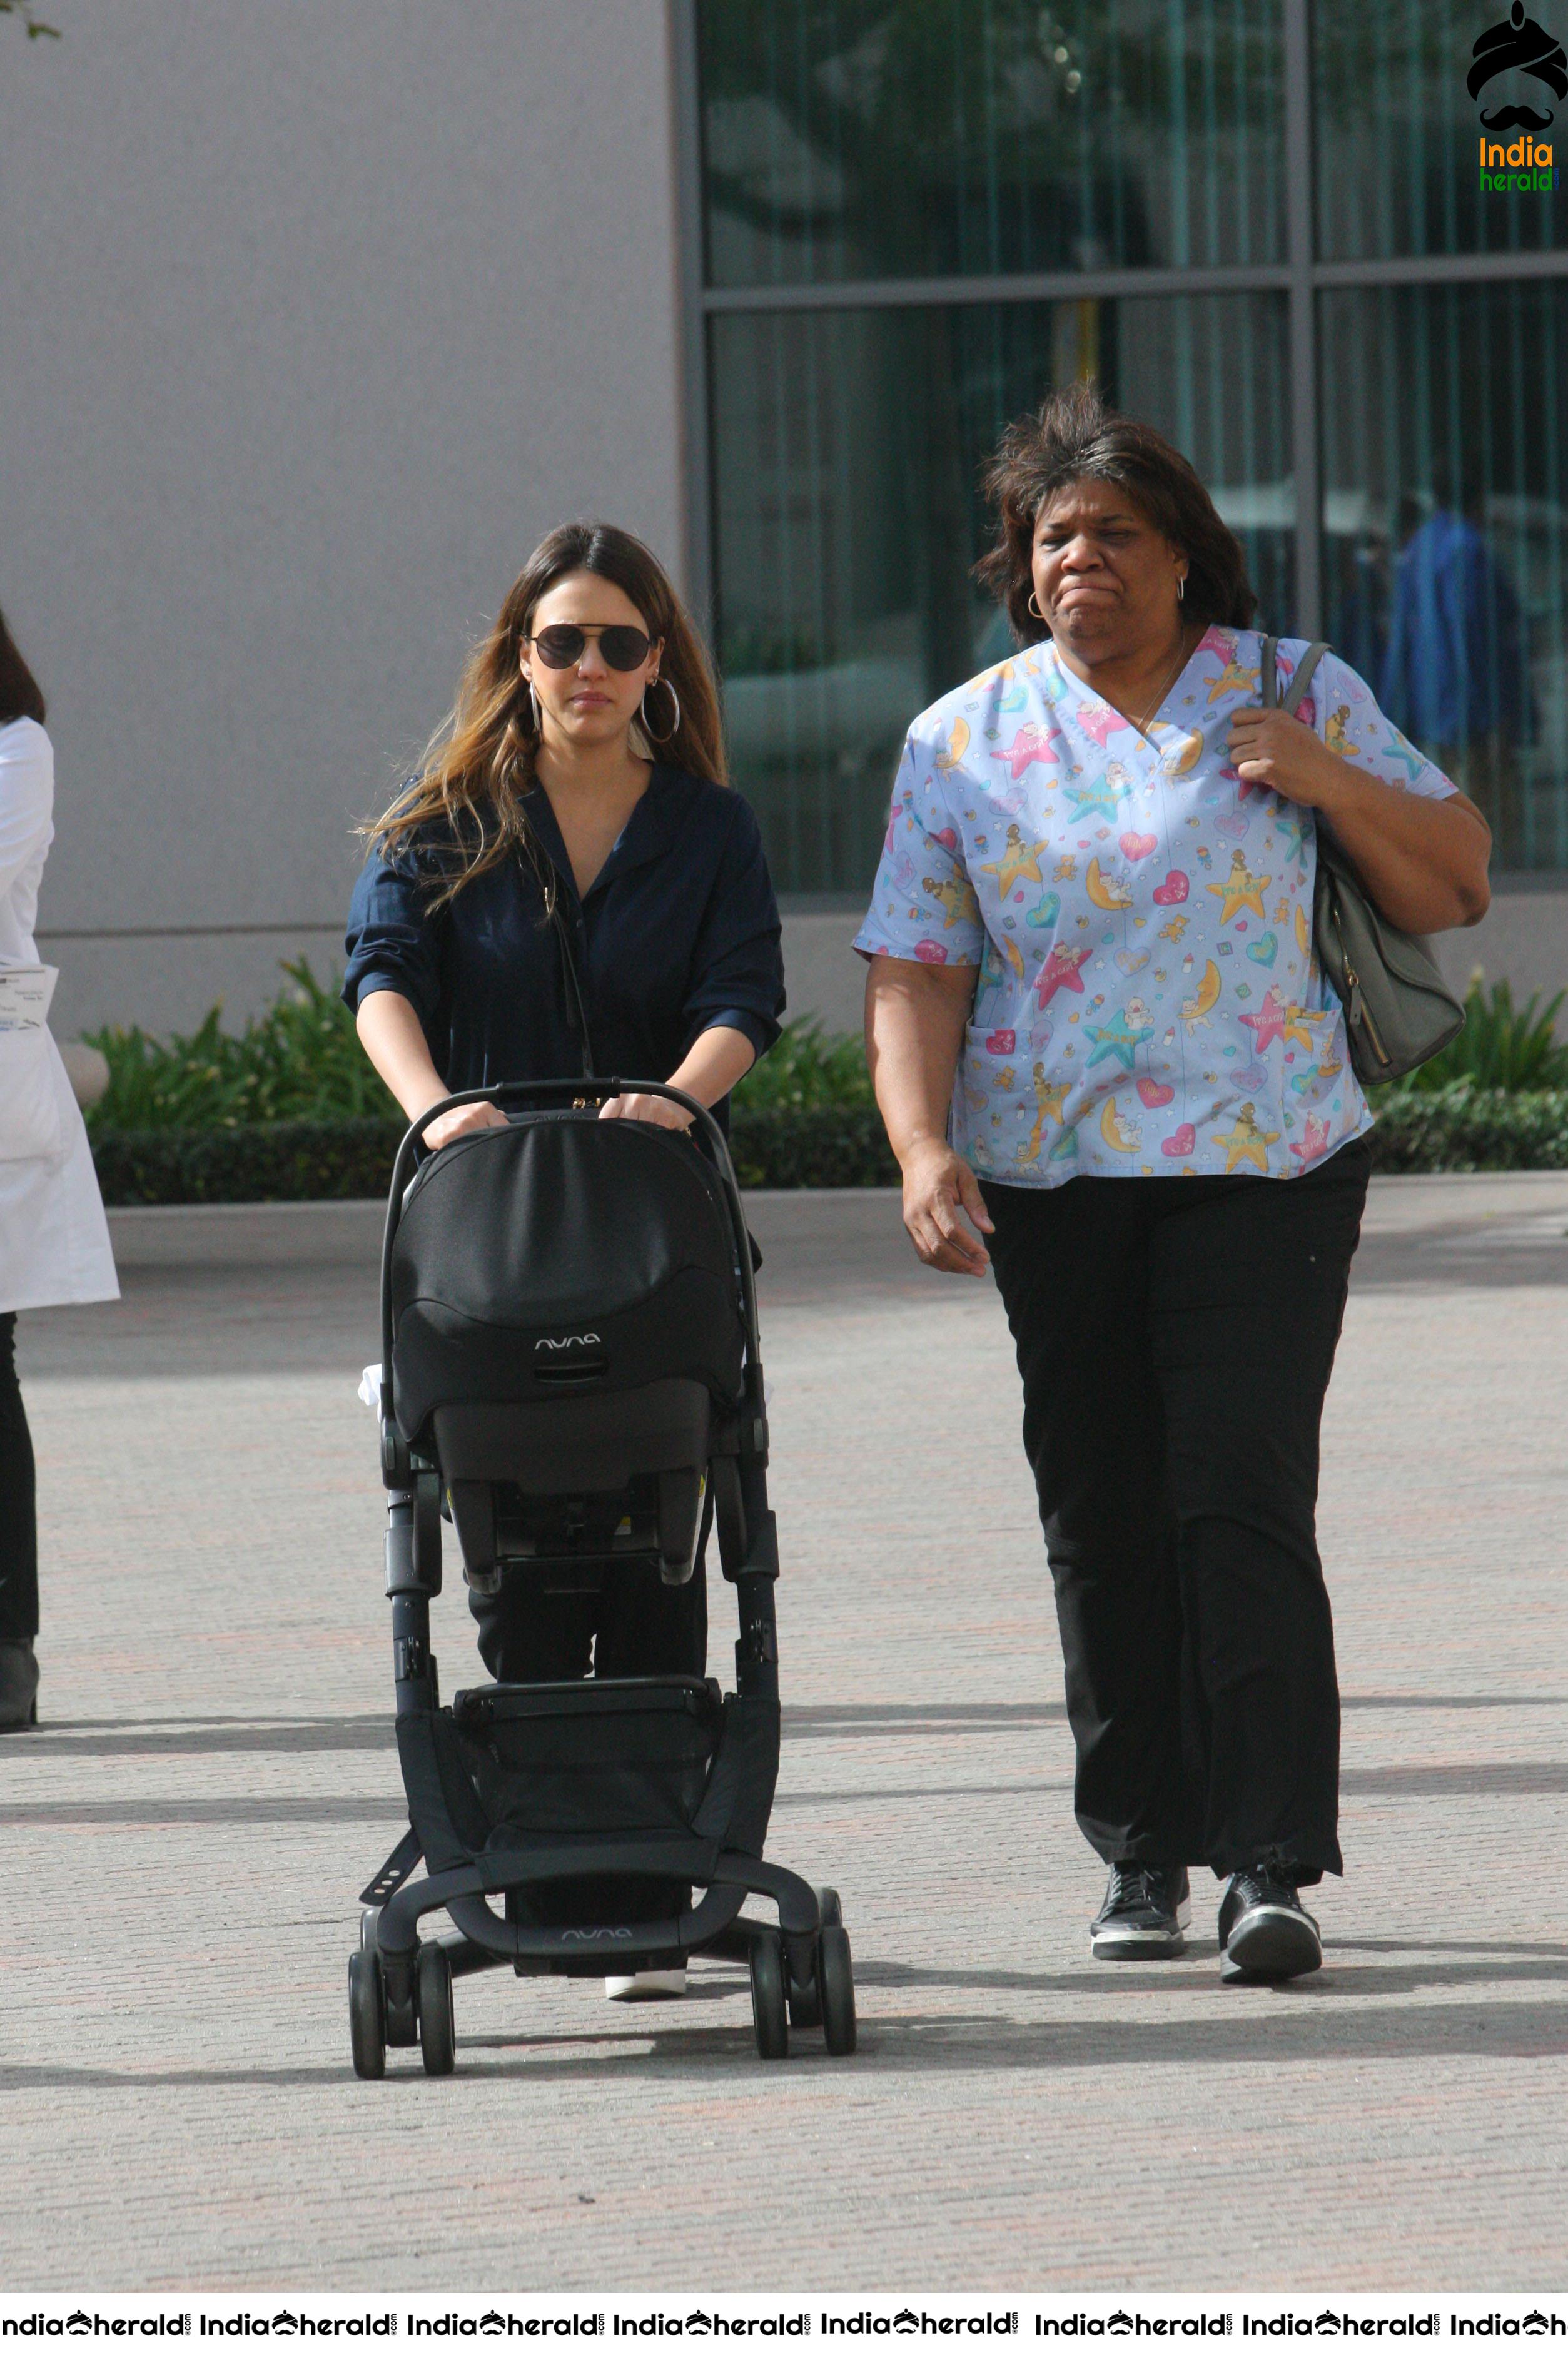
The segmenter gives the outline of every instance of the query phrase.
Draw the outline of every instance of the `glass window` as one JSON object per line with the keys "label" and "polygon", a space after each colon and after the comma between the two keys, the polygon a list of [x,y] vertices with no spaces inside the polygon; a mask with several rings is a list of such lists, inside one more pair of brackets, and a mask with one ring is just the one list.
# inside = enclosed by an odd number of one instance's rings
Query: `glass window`
{"label": "glass window", "polygon": [[[1522,45],[1493,47],[1500,69],[1473,98],[1467,86],[1475,40],[1496,20],[1506,34],[1513,33],[1505,0],[1479,10],[1472,0],[1314,0],[1313,36],[1320,255],[1327,260],[1539,250],[1562,244],[1564,197],[1550,186],[1500,188],[1482,185],[1481,141],[1501,145],[1504,156],[1526,141],[1526,124],[1511,118],[1522,108],[1550,144],[1558,101],[1552,89],[1508,58],[1544,58],[1556,44],[1529,17]],[[1498,126],[1484,133],[1483,114]]]}
{"label": "glass window", "polygon": [[1283,254],[1281,33],[1279,0],[700,0],[700,20],[709,282],[720,286],[822,283],[869,278],[1279,261]]}
{"label": "glass window", "polygon": [[721,315],[710,320],[719,644],[735,776],[762,816],[777,886],[787,892],[864,892],[873,873],[897,753],[909,722],[933,699],[1010,649],[1007,625],[968,576],[989,535],[977,477],[1004,425],[1057,385],[1096,375],[1114,402],[1164,429],[1194,459],[1245,544],[1268,627],[1289,627],[1294,495],[1289,448],[1286,314],[1282,297],[1237,296]]}
{"label": "glass window", "polygon": [[1405,732],[1483,807],[1494,828],[1497,868],[1568,866],[1568,428],[1561,392],[1568,359],[1568,280],[1337,290],[1321,298],[1326,630]]}

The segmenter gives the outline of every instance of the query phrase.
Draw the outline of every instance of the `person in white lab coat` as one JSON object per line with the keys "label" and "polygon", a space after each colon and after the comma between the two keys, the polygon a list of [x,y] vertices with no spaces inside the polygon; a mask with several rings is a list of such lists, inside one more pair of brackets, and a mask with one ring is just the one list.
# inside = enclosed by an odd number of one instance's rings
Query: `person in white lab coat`
{"label": "person in white lab coat", "polygon": [[60,1055],[46,1026],[9,1027],[29,1018],[25,1001],[39,965],[33,933],[40,877],[53,836],[53,751],[45,728],[46,702],[0,616],[0,1732],[22,1729],[37,1721],[38,1602],[34,1457],[14,1358],[16,1314],[21,1310],[116,1299],[119,1293],[110,1240],[86,1133]]}

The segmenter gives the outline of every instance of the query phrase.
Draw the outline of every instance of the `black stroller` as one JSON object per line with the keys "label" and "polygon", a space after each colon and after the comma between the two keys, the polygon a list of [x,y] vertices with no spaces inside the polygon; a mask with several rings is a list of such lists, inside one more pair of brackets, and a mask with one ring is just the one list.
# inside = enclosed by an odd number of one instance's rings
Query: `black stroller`
{"label": "black stroller", "polygon": [[[678,1967],[698,1953],[748,1965],[757,2052],[784,2058],[791,2028],[821,2028],[829,2052],[848,2054],[857,2041],[851,1954],[837,1895],[762,1859],[779,1761],[780,1717],[773,1593],[778,1548],[766,1488],[767,1433],[750,1238],[722,1131],[690,1098],[639,1082],[695,1114],[690,1134],[596,1114],[623,1082],[576,1080],[471,1090],[434,1106],[405,1135],[393,1174],[382,1261],[382,1470],[387,1493],[386,1587],[392,1604],[398,1751],[412,1826],[369,1887],[349,1977],[352,2052],[359,2076],[383,2076],[387,2046],[419,2046],[427,2073],[455,2067],[453,1978],[508,1963],[520,1974],[589,1977]],[[480,1685],[439,1703],[428,1606],[440,1588],[442,1518],[451,1519],[469,1586],[493,1595],[504,1578],[538,1578],[542,1593],[596,1592],[610,1564],[633,1556],[673,1585],[691,1577],[710,1510],[723,1575],[737,1590],[736,1692],[692,1676]],[[444,1110],[474,1100],[496,1103],[510,1124],[464,1136],[414,1167],[425,1127]],[[606,1918],[629,1882],[666,1919]],[[742,1915],[748,1894],[776,1905],[779,1928]],[[441,1909],[454,1927],[421,1941],[419,1916]]]}

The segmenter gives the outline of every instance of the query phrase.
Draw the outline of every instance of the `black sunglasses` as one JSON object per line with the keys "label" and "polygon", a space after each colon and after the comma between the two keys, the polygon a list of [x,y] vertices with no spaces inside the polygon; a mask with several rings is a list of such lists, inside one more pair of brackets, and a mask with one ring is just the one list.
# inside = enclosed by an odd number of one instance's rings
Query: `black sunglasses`
{"label": "black sunglasses", "polygon": [[653,642],[646,633],[629,625],[591,625],[586,628],[576,625],[552,625],[522,642],[532,646],[540,661],[553,671],[570,669],[581,660],[589,637],[596,637],[606,666],[618,672],[632,672],[647,662]]}

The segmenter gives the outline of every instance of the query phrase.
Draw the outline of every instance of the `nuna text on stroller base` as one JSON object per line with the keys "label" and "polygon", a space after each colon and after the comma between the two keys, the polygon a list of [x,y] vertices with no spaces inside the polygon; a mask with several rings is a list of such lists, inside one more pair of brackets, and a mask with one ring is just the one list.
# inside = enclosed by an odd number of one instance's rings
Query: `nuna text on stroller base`
{"label": "nuna text on stroller base", "polygon": [[[637,1081],[692,1114],[689,1134],[597,1112],[630,1082],[581,1079],[470,1090],[433,1105],[405,1135],[393,1174],[381,1267],[382,1472],[387,1493],[386,1588],[392,1606],[397,1742],[411,1827],[362,1896],[361,1940],[349,1963],[351,2042],[356,2073],[382,2076],[387,2046],[417,2046],[430,2074],[455,2067],[454,1978],[508,1963],[520,1974],[594,1977],[677,1967],[697,1953],[748,1967],[758,2052],[784,2058],[791,2028],[821,2028],[828,2052],[847,2054],[857,2040],[851,1955],[837,1895],[762,1859],[779,1760],[775,1526],[765,1483],[768,1440],[750,1240],[723,1134],[704,1108],[671,1088]],[[691,1577],[710,1518],[739,1611],[735,1691],[690,1674],[477,1686],[440,1704],[428,1610],[440,1588],[442,1516],[450,1516],[470,1588],[493,1596],[506,1578],[531,1578],[542,1594],[594,1593],[621,1562],[677,1586]],[[464,1135],[413,1167],[428,1123],[469,1101],[497,1103],[510,1124]],[[778,1926],[742,1914],[748,1894],[776,1906]],[[453,1926],[422,1940],[420,1918],[440,1910]]]}

